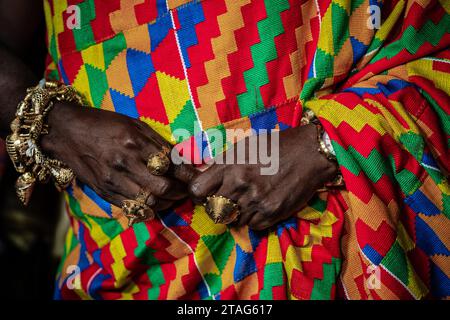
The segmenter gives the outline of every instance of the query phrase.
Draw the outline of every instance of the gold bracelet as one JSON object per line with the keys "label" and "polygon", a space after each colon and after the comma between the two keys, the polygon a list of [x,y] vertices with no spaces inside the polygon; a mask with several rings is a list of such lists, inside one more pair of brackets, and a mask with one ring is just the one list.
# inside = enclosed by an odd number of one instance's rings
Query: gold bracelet
{"label": "gold bracelet", "polygon": [[17,172],[21,174],[16,182],[16,193],[21,202],[26,206],[29,202],[33,190],[37,182],[46,183],[51,177],[59,190],[66,188],[71,182],[75,176],[72,170],[59,160],[50,159],[43,154],[38,143],[42,135],[48,134],[49,126],[45,123],[46,117],[56,101],[74,102],[82,106],[83,102],[82,97],[77,93],[73,87],[68,86],[55,82],[42,82],[38,85],[28,89],[24,100],[19,103],[16,111],[15,118],[10,125],[12,133],[6,139],[6,143],[7,151]]}

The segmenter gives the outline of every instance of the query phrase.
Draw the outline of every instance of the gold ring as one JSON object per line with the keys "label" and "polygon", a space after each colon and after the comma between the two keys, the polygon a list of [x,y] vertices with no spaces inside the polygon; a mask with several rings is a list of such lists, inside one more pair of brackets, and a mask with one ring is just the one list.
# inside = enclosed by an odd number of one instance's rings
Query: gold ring
{"label": "gold ring", "polygon": [[151,194],[150,192],[141,189],[134,200],[130,199],[131,200],[124,200],[122,203],[122,210],[124,214],[128,219],[128,226],[131,227],[135,223],[154,219],[155,215],[154,211],[149,207],[146,203]]}
{"label": "gold ring", "polygon": [[154,154],[151,154],[148,158],[147,163],[147,167],[151,174],[159,176],[163,175],[168,171],[170,164],[170,160],[168,156],[170,152],[170,149],[164,146],[163,147],[161,151]]}
{"label": "gold ring", "polygon": [[239,208],[237,204],[231,200],[223,196],[217,195],[213,195],[208,197],[204,205],[206,211],[210,218],[217,224],[229,224],[235,221],[238,217],[240,213]]}

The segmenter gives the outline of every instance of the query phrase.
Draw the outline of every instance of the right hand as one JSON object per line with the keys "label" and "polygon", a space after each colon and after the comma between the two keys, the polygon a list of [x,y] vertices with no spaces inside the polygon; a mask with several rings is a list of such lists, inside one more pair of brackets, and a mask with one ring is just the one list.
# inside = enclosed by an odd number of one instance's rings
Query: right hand
{"label": "right hand", "polygon": [[62,161],[74,171],[78,180],[86,184],[105,200],[114,205],[120,207],[123,200],[135,198],[141,188],[151,191],[151,196],[146,203],[156,211],[168,209],[188,195],[186,186],[195,174],[195,169],[191,166],[183,164],[172,168],[165,176],[154,176],[149,173],[146,164],[149,155],[161,151],[163,145],[170,148],[170,144],[153,130],[145,123],[114,112],[62,103],[57,103],[48,115],[49,134],[42,137],[41,144],[44,153],[51,157]]}

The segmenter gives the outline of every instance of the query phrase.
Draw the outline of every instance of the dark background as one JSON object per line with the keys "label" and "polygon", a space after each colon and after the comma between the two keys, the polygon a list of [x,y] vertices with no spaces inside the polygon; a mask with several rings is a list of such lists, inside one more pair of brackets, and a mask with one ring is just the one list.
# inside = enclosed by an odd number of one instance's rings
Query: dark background
{"label": "dark background", "polygon": [[[35,189],[30,205],[25,208],[17,199],[14,188],[15,180],[18,176],[9,160],[7,154],[3,153],[2,157],[4,168],[0,183],[0,274],[2,286],[0,293],[0,299],[31,299],[46,300],[52,298],[53,287],[55,272],[61,252],[62,239],[55,240],[56,227],[62,213],[61,198],[52,185],[39,186]],[[4,144],[1,139],[0,144]]]}
{"label": "dark background", "polygon": [[[4,149],[4,142],[0,138],[0,279],[1,283],[0,298],[13,299],[28,299],[47,300],[52,298],[55,272],[61,253],[63,238],[59,237],[55,242],[55,235],[56,227],[62,215],[61,197],[51,184],[38,186],[33,193],[30,205],[26,208],[20,204],[15,195],[14,185],[18,175],[15,171]],[[12,22],[5,19],[0,20],[0,37],[6,43],[0,43],[23,61],[35,74],[37,79],[41,79],[44,75],[46,56],[45,23],[42,17],[37,14],[39,27],[32,30],[34,34],[29,37],[24,37],[20,30],[13,30]],[[20,2],[5,1],[1,3],[0,9],[15,13],[15,5],[20,6]],[[22,42],[26,42],[30,49],[25,50]]]}

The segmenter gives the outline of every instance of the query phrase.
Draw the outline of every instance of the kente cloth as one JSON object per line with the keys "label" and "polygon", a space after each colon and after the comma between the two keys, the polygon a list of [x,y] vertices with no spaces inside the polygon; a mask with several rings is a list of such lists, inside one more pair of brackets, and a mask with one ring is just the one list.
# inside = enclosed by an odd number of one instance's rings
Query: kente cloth
{"label": "kente cloth", "polygon": [[450,297],[450,204],[448,176],[450,169],[449,138],[450,2],[445,0],[202,0],[44,0],[48,38],[48,58],[47,77],[72,85],[84,96],[89,106],[119,113],[145,122],[176,147],[192,146],[192,159],[203,161],[222,152],[210,138],[220,132],[226,142],[232,142],[229,129],[256,130],[287,130],[298,125],[303,109],[313,110],[330,136],[346,186],[341,190],[319,193],[310,200],[305,208],[267,231],[255,232],[246,228],[236,229],[212,222],[202,208],[187,200],[176,208],[159,213],[155,220],[138,223],[129,228],[120,208],[105,201],[87,185],[77,181],[64,193],[71,224],[56,281],[55,299],[401,299],[446,298]]}

